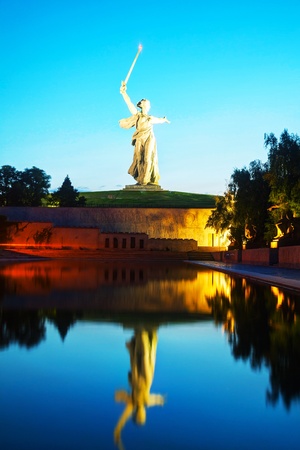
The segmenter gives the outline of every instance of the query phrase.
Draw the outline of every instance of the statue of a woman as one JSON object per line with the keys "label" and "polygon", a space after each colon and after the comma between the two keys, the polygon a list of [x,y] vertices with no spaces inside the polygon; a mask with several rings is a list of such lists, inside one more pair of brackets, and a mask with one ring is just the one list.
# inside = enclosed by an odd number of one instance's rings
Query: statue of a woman
{"label": "statue of a woman", "polygon": [[137,128],[132,137],[132,144],[134,147],[133,161],[128,171],[129,174],[141,185],[154,184],[158,184],[159,178],[158,162],[156,140],[153,131],[153,124],[165,123],[170,123],[166,117],[160,118],[148,115],[150,108],[150,101],[145,99],[140,100],[137,104],[137,107],[132,103],[126,91],[126,84],[122,81],[120,92],[132,115],[131,117],[119,121],[120,126],[127,129],[133,127]]}

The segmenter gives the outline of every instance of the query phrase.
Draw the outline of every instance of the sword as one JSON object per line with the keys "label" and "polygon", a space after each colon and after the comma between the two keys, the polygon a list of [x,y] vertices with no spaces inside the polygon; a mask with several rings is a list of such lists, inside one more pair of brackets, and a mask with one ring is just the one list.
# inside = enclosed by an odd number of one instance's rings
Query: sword
{"label": "sword", "polygon": [[132,71],[134,67],[139,55],[142,50],[142,45],[139,45],[138,48],[138,50],[134,59],[129,70],[125,79],[123,83],[121,83],[126,85],[128,81]]}

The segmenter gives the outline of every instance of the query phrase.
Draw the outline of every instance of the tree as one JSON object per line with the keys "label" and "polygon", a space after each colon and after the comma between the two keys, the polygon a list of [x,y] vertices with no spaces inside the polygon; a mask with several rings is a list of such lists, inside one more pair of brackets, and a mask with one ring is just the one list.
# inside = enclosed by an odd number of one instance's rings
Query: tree
{"label": "tree", "polygon": [[269,149],[268,158],[268,162],[269,170],[268,179],[271,189],[270,200],[273,205],[276,205],[282,215],[286,214],[290,209],[294,215],[300,216],[300,139],[298,135],[290,134],[285,129],[278,140],[273,133],[265,137],[265,147]]}
{"label": "tree", "polygon": [[222,233],[230,228],[232,224],[234,213],[234,208],[233,210],[234,203],[232,195],[229,190],[224,193],[224,196],[220,196],[216,197],[215,201],[216,203],[216,207],[214,211],[210,215],[206,224],[206,228],[210,227],[215,229],[217,233]]}
{"label": "tree", "polygon": [[19,172],[13,167],[9,165],[3,165],[0,169],[0,206],[10,206],[11,200],[13,196],[13,191],[15,184],[19,180],[20,176],[20,172]]}
{"label": "tree", "polygon": [[23,206],[41,206],[42,202],[42,199],[46,198],[49,192],[50,182],[51,177],[42,170],[35,167],[30,168],[32,169],[26,169],[22,172],[21,177],[21,183],[23,190]]}
{"label": "tree", "polygon": [[209,217],[206,226],[214,228],[218,232],[223,232],[226,228],[230,230],[231,239],[236,247],[240,247],[246,239],[248,247],[254,247],[261,246],[275,239],[280,239],[281,245],[288,245],[300,243],[300,139],[297,135],[290,134],[285,129],[278,140],[273,133],[265,137],[265,147],[269,149],[268,161],[264,164],[259,161],[250,162],[249,169],[234,169],[228,188],[223,197],[217,199],[216,208]]}
{"label": "tree", "polygon": [[267,166],[258,161],[254,161],[249,164],[249,169],[235,169],[232,175],[228,188],[223,197],[217,199],[216,204],[216,208],[209,217],[206,226],[214,228],[218,232],[223,232],[227,229],[230,233],[229,237],[235,247],[241,248],[244,241],[247,240],[251,246],[261,246],[264,242],[265,224],[268,218],[268,211],[270,190],[268,182],[266,179]]}
{"label": "tree", "polygon": [[39,206],[42,204],[42,200],[48,195],[48,190],[50,186],[50,181],[51,177],[42,170],[35,167],[21,171],[17,171],[14,167],[7,165],[1,167],[0,172],[0,206]]}
{"label": "tree", "polygon": [[72,207],[85,206],[86,200],[85,196],[80,196],[78,190],[74,188],[72,184],[68,175],[67,175],[62,184],[60,188],[52,194],[52,203],[57,204],[61,207]]}
{"label": "tree", "polygon": [[268,173],[267,178],[271,188],[270,199],[271,206],[269,216],[270,217],[268,226],[269,230],[269,236],[272,236],[280,240],[280,245],[300,244],[300,140],[299,135],[289,134],[287,130],[284,130],[280,137],[279,142],[273,133],[265,137],[265,146],[269,149],[268,158]]}
{"label": "tree", "polygon": [[236,230],[235,240],[241,245],[241,241],[247,241],[249,246],[256,247],[265,245],[265,228],[268,217],[269,200],[270,192],[270,187],[266,177],[267,173],[267,165],[257,161],[252,161],[249,166],[249,169],[236,169],[231,177],[231,181],[229,188],[235,200],[234,207],[234,227]]}

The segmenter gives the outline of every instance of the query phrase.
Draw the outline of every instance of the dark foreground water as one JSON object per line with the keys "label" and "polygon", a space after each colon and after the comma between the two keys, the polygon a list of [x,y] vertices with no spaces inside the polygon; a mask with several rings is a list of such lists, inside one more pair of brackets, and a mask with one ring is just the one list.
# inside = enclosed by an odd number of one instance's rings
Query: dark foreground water
{"label": "dark foreground water", "polygon": [[0,267],[0,448],[4,450],[127,449],[223,449],[300,449],[300,298],[275,288],[249,283],[244,280],[188,264],[150,265],[145,264],[45,261],[4,265]]}

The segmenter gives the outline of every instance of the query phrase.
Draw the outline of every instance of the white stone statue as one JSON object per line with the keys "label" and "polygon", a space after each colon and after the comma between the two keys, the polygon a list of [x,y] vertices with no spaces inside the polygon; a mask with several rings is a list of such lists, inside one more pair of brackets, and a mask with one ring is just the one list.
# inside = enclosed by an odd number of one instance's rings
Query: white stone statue
{"label": "white stone statue", "polygon": [[134,147],[133,161],[128,171],[129,174],[136,180],[138,185],[145,185],[152,184],[157,185],[160,177],[159,175],[157,151],[156,140],[153,131],[153,124],[165,123],[170,123],[166,117],[160,118],[155,117],[148,114],[150,107],[150,101],[145,99],[140,100],[137,104],[137,107],[132,103],[126,91],[126,83],[122,81],[120,92],[132,115],[131,117],[119,121],[120,127],[128,129],[135,126],[136,130],[132,137],[132,144]]}

